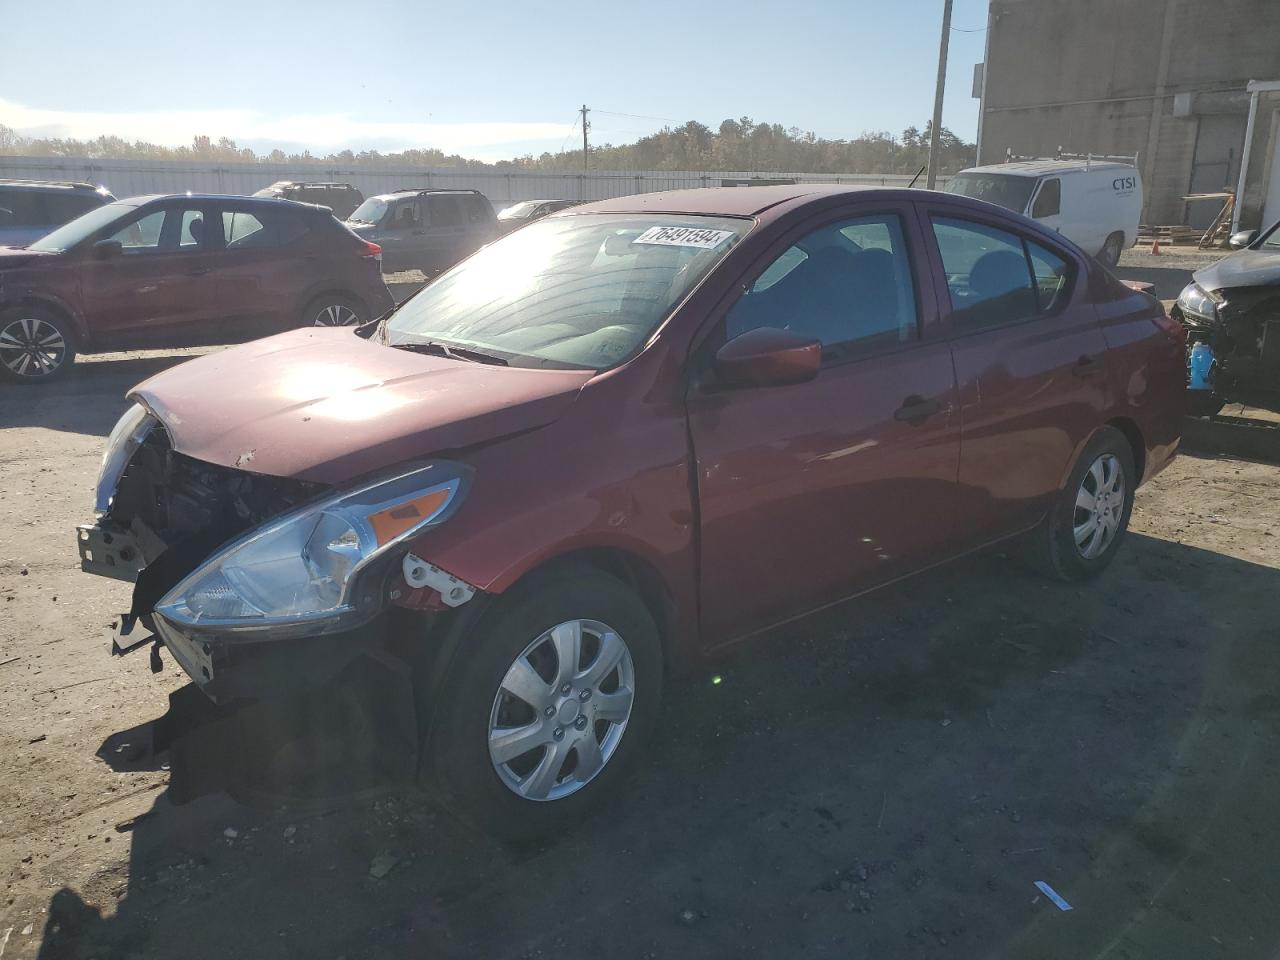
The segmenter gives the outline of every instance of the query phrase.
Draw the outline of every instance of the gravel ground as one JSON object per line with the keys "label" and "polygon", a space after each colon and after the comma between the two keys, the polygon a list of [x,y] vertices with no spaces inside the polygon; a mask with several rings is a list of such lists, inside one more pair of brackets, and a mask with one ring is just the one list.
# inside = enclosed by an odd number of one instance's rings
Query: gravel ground
{"label": "gravel ground", "polygon": [[[1183,457],[1139,494],[1131,537],[1106,578],[1082,588],[1045,583],[998,556],[969,561],[788,629],[672,685],[657,740],[624,797],[578,831],[535,849],[512,850],[470,833],[412,789],[375,786],[334,802],[243,807],[220,793],[181,807],[167,801],[165,758],[149,755],[147,726],[184,679],[171,668],[152,676],[144,656],[110,659],[103,629],[128,600],[129,587],[79,573],[72,526],[86,519],[103,441],[132,383],[196,350],[91,359],[64,383],[36,391],[0,387],[0,511],[10,530],[0,549],[0,958],[87,958],[716,957],[1274,957],[1280,941],[1280,825],[1273,814],[1280,800],[1280,671],[1274,643],[1280,591],[1280,468]],[[1032,883],[1045,880],[1075,908],[1061,913]]]}

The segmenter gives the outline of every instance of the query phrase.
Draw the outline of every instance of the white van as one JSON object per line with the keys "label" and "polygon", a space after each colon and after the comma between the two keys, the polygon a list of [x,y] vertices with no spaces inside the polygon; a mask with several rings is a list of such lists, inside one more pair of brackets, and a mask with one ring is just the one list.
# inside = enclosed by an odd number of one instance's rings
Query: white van
{"label": "white van", "polygon": [[1135,165],[1106,160],[1074,159],[1017,161],[966,169],[949,179],[945,191],[984,200],[1025,215],[1058,232],[1106,264],[1115,266],[1122,250],[1136,242],[1143,200],[1141,179]]}

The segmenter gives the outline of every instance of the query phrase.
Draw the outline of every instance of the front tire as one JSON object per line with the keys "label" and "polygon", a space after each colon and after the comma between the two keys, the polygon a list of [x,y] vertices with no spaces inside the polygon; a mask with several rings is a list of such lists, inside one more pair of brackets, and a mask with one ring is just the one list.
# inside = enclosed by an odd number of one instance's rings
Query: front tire
{"label": "front tire", "polygon": [[1118,429],[1104,425],[1090,440],[1050,511],[1034,533],[1030,545],[1033,563],[1046,575],[1067,582],[1087,580],[1097,576],[1111,563],[1127,530],[1137,483],[1133,452],[1128,440]]}
{"label": "front tire", "polygon": [[637,595],[623,583],[594,568],[567,568],[533,577],[487,612],[473,635],[464,639],[440,685],[435,721],[425,738],[424,776],[459,816],[506,840],[524,841],[570,829],[578,824],[619,785],[658,717],[663,673],[661,645],[655,621]]}
{"label": "front tire", "polygon": [[56,311],[40,306],[19,306],[0,311],[0,377],[8,382],[25,385],[49,382],[66,374],[72,365],[76,355],[76,344],[72,327],[66,317]]}

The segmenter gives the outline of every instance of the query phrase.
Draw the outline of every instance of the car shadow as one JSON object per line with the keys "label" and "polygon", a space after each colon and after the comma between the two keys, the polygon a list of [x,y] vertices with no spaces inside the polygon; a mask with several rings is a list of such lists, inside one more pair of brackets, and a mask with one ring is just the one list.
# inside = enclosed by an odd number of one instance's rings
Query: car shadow
{"label": "car shadow", "polygon": [[[794,625],[668,685],[662,720],[645,762],[603,810],[571,833],[519,850],[481,837],[417,790],[375,783],[330,804],[241,806],[220,795],[174,807],[163,793],[130,827],[131,846],[118,904],[106,881],[52,894],[40,958],[211,956],[298,957],[744,956],[923,955],[948,944],[961,955],[1075,957],[1096,954],[1125,935],[1151,956],[1196,956],[1186,937],[1219,937],[1230,956],[1269,956],[1280,939],[1276,861],[1280,848],[1274,745],[1280,741],[1280,666],[1274,656],[1274,621],[1258,599],[1280,593],[1280,570],[1193,547],[1133,534],[1104,578],[1082,586],[1047,583],[1001,557],[985,557],[956,565]],[[1031,884],[1046,880],[1076,908],[1068,925]],[[137,727],[98,754],[109,759],[140,738]]]}
{"label": "car shadow", "polygon": [[39,427],[76,433],[106,436],[128,405],[126,393],[143,380],[216,348],[203,347],[176,351],[153,351],[125,354],[114,354],[79,359],[64,376],[48,384],[18,385],[0,382],[0,427]]}

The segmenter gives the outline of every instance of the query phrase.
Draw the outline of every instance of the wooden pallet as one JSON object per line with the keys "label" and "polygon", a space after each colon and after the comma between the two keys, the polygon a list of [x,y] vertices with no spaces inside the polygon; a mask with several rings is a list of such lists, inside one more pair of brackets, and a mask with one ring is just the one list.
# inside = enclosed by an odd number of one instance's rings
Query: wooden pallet
{"label": "wooden pallet", "polygon": [[1190,244],[1199,243],[1202,238],[1202,231],[1186,225],[1144,225],[1139,225],[1137,243],[1150,243],[1157,239],[1163,244]]}

